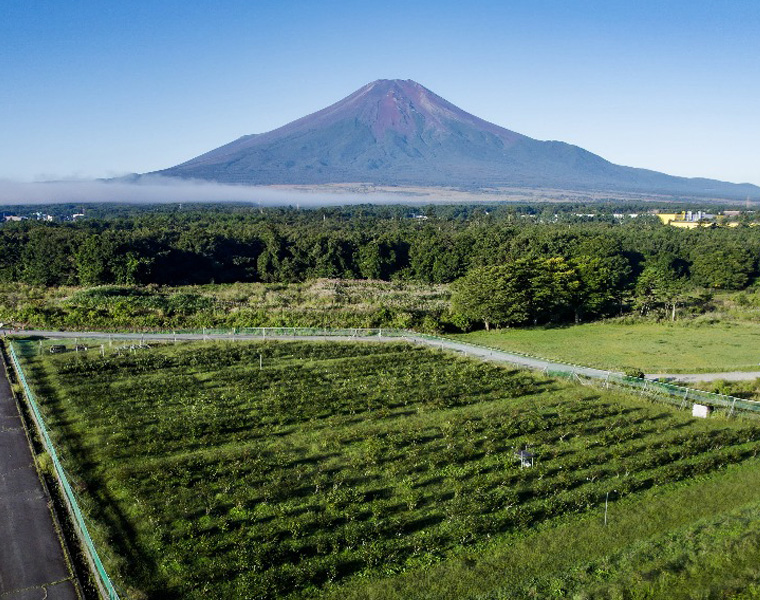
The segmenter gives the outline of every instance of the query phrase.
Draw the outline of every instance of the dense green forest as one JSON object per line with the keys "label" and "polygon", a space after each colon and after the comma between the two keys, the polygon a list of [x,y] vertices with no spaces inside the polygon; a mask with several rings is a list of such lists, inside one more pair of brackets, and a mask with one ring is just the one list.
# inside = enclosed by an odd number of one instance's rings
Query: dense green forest
{"label": "dense green forest", "polygon": [[[291,283],[320,278],[453,283],[453,310],[463,326],[477,322],[498,325],[577,321],[619,314],[627,310],[675,312],[677,306],[705,300],[711,289],[741,290],[751,285],[758,275],[760,229],[749,227],[683,230],[661,225],[653,215],[641,214],[636,218],[613,218],[612,207],[594,206],[594,217],[588,217],[589,207],[561,206],[443,206],[420,208],[397,206],[359,206],[310,210],[262,208],[248,206],[121,208],[109,212],[95,209],[79,222],[7,222],[0,226],[0,283],[21,282],[36,286],[158,285],[163,286],[242,282]],[[634,207],[614,208],[615,213],[639,209]]]}

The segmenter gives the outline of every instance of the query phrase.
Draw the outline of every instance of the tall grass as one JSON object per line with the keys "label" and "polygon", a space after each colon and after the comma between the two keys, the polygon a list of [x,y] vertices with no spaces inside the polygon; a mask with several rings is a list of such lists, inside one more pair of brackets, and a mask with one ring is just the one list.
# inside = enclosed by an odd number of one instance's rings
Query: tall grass
{"label": "tall grass", "polygon": [[33,328],[63,328],[77,330],[139,330],[214,327],[294,326],[301,327],[415,327],[431,331],[439,326],[448,306],[447,286],[356,280],[330,280],[322,279],[296,284],[241,283],[221,285],[187,286],[172,288],[116,286],[104,286],[93,288],[45,288],[16,284],[0,284],[0,322],[21,324]]}

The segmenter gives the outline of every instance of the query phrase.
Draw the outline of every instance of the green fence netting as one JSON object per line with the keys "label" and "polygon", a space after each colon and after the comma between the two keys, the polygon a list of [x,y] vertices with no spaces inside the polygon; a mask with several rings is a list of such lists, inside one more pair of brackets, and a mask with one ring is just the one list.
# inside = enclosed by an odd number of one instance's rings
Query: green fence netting
{"label": "green fence netting", "polygon": [[595,380],[595,385],[612,386],[653,398],[683,408],[693,404],[702,404],[713,408],[726,410],[728,414],[732,415],[739,411],[759,414],[760,410],[760,402],[674,385],[666,382],[625,376],[611,373],[604,377],[593,377],[569,371],[547,369],[545,373],[549,376],[580,380]]}
{"label": "green fence netting", "polygon": [[[627,389],[645,395],[658,398],[668,403],[683,407],[696,403],[727,410],[730,415],[738,411],[760,413],[760,402],[680,386],[665,382],[626,376],[615,372],[593,369],[580,365],[558,361],[524,353],[499,349],[436,335],[424,334],[414,334],[415,337],[441,343],[449,342],[454,344],[488,351],[495,355],[507,356],[512,355],[517,357],[551,363],[551,367],[544,368],[543,372],[549,376],[574,379],[593,380],[604,385]],[[413,333],[407,331],[407,336]]]}
{"label": "green fence netting", "polygon": [[32,412],[44,446],[51,458],[57,478],[61,486],[67,506],[94,572],[98,586],[103,596],[111,600],[118,600],[119,596],[116,591],[112,582],[104,567],[93,542],[91,538],[82,513],[60,461],[55,447],[51,439],[34,395],[27,381],[14,347],[14,343],[9,343],[11,360],[18,379],[24,391],[28,405]]}
{"label": "green fence netting", "polygon": [[322,337],[334,336],[345,337],[401,337],[410,334],[406,330],[387,328],[326,328],[304,327],[258,327],[242,328],[228,329],[213,328],[191,329],[181,329],[171,332],[177,334],[204,335],[209,336],[230,336],[239,335],[263,337],[271,336],[276,337],[301,337],[305,336]]}
{"label": "green fence netting", "polygon": [[[570,377],[588,380],[602,381],[608,386],[612,385],[652,397],[657,397],[668,403],[684,407],[691,403],[700,403],[716,408],[726,409],[730,414],[739,411],[760,413],[760,402],[687,388],[664,382],[627,377],[621,374],[519,352],[490,347],[440,335],[421,333],[409,330],[392,328],[326,328],[304,327],[253,327],[249,328],[217,328],[179,329],[172,331],[155,331],[148,333],[116,333],[106,334],[114,340],[127,339],[147,341],[175,336],[199,336],[211,339],[243,337],[274,338],[331,337],[354,338],[396,338],[422,342],[432,346],[463,352],[463,347],[472,349],[481,357],[491,356],[529,368],[537,368],[535,360],[548,365],[543,371],[549,375],[559,377]],[[86,338],[88,333],[82,332],[81,337]]]}

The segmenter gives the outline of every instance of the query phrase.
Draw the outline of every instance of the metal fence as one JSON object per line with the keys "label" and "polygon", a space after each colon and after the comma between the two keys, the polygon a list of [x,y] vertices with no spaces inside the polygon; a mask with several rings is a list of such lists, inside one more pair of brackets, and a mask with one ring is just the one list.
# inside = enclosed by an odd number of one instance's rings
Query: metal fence
{"label": "metal fence", "polygon": [[[474,354],[485,357],[484,351],[495,358],[525,367],[538,369],[558,377],[575,377],[590,380],[601,380],[608,386],[612,385],[652,397],[658,397],[669,403],[684,406],[691,402],[728,410],[731,415],[737,411],[760,413],[760,402],[687,388],[663,382],[627,377],[622,374],[523,353],[490,347],[440,335],[420,333],[408,330],[391,328],[335,328],[293,327],[254,327],[228,329],[218,328],[180,329],[170,331],[143,333],[99,333],[91,335],[106,336],[114,340],[135,339],[146,341],[161,339],[179,339],[183,336],[197,336],[207,339],[259,338],[264,339],[336,337],[362,339],[404,339],[420,342],[436,347],[465,352],[462,347],[472,348]],[[82,339],[88,338],[88,332],[77,334]]]}
{"label": "metal fence", "polygon": [[227,329],[211,328],[176,330],[173,334],[183,334],[213,336],[253,336],[265,338],[270,337],[392,337],[402,337],[408,335],[412,332],[406,330],[390,328],[325,328],[303,327],[253,327],[251,328],[239,328]]}
{"label": "metal fence", "polygon": [[119,596],[116,591],[113,584],[104,567],[92,540],[87,527],[82,513],[49,434],[33,393],[29,386],[12,342],[8,346],[10,350],[10,357],[18,380],[21,384],[43,444],[52,461],[56,477],[62,490],[66,505],[91,567],[95,576],[96,583],[102,596],[111,600],[118,600]]}
{"label": "metal fence", "polygon": [[[760,414],[760,402],[740,398],[728,395],[709,392],[680,386],[665,382],[626,376],[612,373],[607,377],[603,379],[596,378],[596,382],[603,385],[621,388],[684,408],[696,403],[723,410],[730,416],[740,411],[749,413]],[[572,373],[548,370],[547,373],[554,376],[582,378],[591,379],[585,376]]]}
{"label": "metal fence", "polygon": [[628,390],[684,408],[690,404],[699,403],[718,409],[725,409],[730,416],[740,411],[760,414],[760,402],[685,387],[666,382],[628,376],[610,371],[591,369],[585,366],[548,359],[524,353],[499,349],[436,335],[424,334],[415,334],[415,337],[441,343],[449,342],[474,348],[547,363],[547,367],[543,369],[544,373],[550,376],[583,381],[593,381],[606,387],[612,386]]}

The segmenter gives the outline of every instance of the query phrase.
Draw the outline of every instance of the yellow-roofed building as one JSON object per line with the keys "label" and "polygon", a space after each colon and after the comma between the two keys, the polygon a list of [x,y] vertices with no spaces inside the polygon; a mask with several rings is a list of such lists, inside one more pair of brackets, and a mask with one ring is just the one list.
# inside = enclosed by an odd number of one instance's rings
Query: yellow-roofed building
{"label": "yellow-roofed building", "polygon": [[677,220],[684,213],[658,213],[657,216],[663,224],[668,224],[673,221]]}
{"label": "yellow-roofed building", "polygon": [[713,221],[715,215],[706,213],[700,210],[695,212],[691,211],[682,211],[678,213],[657,213],[657,217],[661,220],[662,223],[676,227],[690,229],[701,227],[715,227],[716,223]]}

